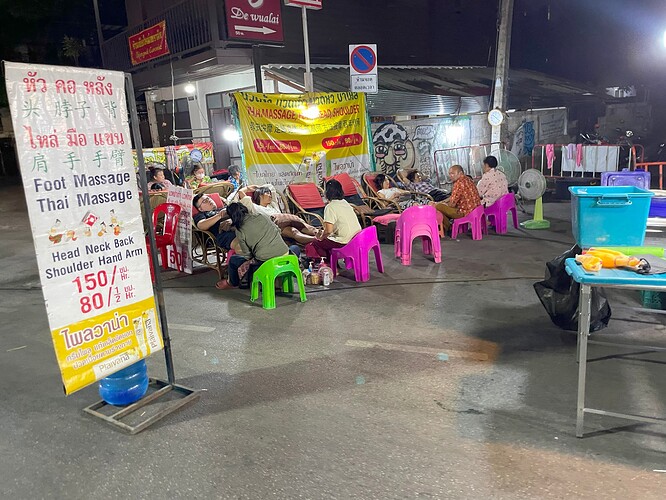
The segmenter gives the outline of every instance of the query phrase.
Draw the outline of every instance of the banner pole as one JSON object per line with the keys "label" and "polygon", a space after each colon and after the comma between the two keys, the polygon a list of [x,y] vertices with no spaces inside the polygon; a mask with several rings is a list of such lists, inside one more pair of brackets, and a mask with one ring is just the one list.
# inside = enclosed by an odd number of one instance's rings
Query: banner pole
{"label": "banner pole", "polygon": [[130,119],[134,144],[138,162],[138,169],[144,208],[144,224],[147,228],[150,242],[151,256],[155,279],[154,286],[154,291],[157,301],[164,345],[164,352],[168,381],[171,385],[175,384],[175,379],[172,354],[167,322],[166,311],[155,237],[151,216],[152,212],[150,204],[148,187],[140,133],[137,109],[131,73],[125,73],[125,84],[129,107]]}
{"label": "banner pole", "polygon": [[308,34],[307,11],[306,6],[301,6],[302,20],[303,29],[304,45],[304,49],[305,57],[306,69],[304,77],[304,82],[305,90],[308,94],[314,91],[313,78],[311,71],[310,61],[309,40]]}

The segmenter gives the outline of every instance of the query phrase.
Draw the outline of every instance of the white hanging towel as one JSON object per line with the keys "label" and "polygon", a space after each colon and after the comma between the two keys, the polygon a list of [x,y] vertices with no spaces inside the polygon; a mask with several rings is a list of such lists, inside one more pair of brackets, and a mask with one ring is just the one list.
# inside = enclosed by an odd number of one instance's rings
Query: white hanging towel
{"label": "white hanging towel", "polygon": [[582,157],[582,162],[581,166],[576,166],[577,162],[575,158],[569,159],[567,155],[563,155],[562,164],[562,172],[570,172],[574,171],[583,172],[596,173],[617,171],[619,155],[619,146],[615,145],[607,146],[583,146]]}

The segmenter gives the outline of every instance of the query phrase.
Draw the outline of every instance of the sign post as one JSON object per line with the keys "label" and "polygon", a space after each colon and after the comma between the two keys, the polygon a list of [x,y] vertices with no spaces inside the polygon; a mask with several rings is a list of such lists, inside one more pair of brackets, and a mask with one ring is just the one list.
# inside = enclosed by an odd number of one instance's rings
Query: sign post
{"label": "sign post", "polygon": [[307,14],[307,9],[321,10],[322,6],[322,0],[285,0],[285,5],[290,6],[300,7],[301,9],[304,43],[304,49],[306,68],[304,79],[304,83],[305,91],[309,93],[314,91],[314,87],[310,64],[309,41],[308,37]]}
{"label": "sign post", "polygon": [[374,94],[378,93],[377,58],[377,48],[376,44],[365,44],[361,45],[349,45],[349,52],[350,74],[350,89],[354,92],[361,92]]}

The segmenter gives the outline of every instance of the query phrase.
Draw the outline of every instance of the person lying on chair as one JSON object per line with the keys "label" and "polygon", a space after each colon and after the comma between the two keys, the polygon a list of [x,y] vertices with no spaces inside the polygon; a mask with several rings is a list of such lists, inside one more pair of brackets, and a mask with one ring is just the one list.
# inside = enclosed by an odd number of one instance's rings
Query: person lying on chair
{"label": "person lying on chair", "polygon": [[272,258],[282,256],[291,252],[297,256],[300,256],[300,249],[295,245],[288,247],[282,238],[279,229],[266,215],[259,213],[250,213],[247,207],[240,202],[230,204],[226,209],[235,230],[239,249],[229,260],[228,271],[228,279],[223,279],[216,284],[216,288],[223,290],[238,287],[243,277],[247,274],[247,280],[251,284],[253,272],[263,263]]}
{"label": "person lying on chair", "polygon": [[306,223],[300,217],[290,214],[283,214],[280,210],[278,204],[273,202],[273,192],[270,185],[262,186],[249,186],[254,189],[251,198],[245,194],[245,188],[239,189],[239,201],[245,205],[251,213],[262,213],[267,216],[279,227],[284,238],[289,238],[302,245],[313,242],[322,230],[314,227]]}
{"label": "person lying on chair", "polygon": [[228,251],[233,249],[237,252],[239,248],[236,240],[236,235],[231,226],[231,222],[227,214],[227,209],[218,207],[213,199],[209,196],[205,194],[197,194],[193,199],[193,206],[200,212],[192,217],[196,227],[201,230],[211,232],[215,237],[218,246]]}
{"label": "person lying on chair", "polygon": [[442,201],[447,197],[446,192],[434,186],[430,181],[431,180],[425,178],[419,170],[410,170],[406,175],[406,181],[405,186],[409,191],[424,193],[432,197],[435,202]]}
{"label": "person lying on chair", "polygon": [[405,209],[413,204],[410,192],[396,187],[391,187],[390,178],[384,174],[380,173],[375,178],[375,183],[379,197],[394,201],[398,203],[401,209]]}

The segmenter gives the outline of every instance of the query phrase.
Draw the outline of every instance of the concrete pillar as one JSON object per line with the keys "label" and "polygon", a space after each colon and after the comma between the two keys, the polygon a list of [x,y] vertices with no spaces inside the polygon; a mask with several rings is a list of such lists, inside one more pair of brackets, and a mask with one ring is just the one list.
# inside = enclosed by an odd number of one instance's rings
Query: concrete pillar
{"label": "concrete pillar", "polygon": [[145,97],[147,108],[147,112],[150,132],[151,140],[153,147],[159,147],[160,145],[159,133],[157,124],[157,120],[154,101],[151,98],[151,91],[145,93]]}
{"label": "concrete pillar", "polygon": [[[496,65],[494,91],[493,108],[498,108],[504,112],[506,112],[508,97],[509,85],[509,65],[511,41],[511,35],[513,11],[514,0],[502,0],[500,9],[500,19],[498,41],[496,57]],[[507,125],[505,120],[501,125],[492,127],[491,141],[494,143],[499,142],[506,136]]]}

